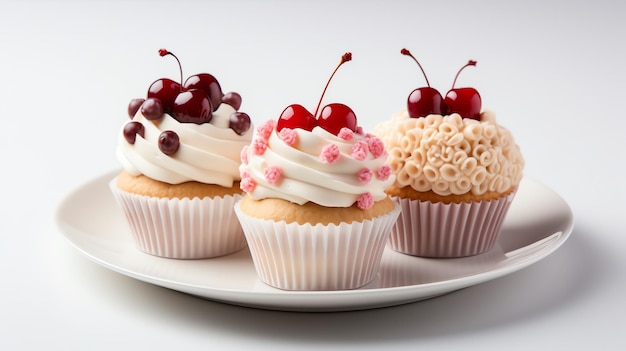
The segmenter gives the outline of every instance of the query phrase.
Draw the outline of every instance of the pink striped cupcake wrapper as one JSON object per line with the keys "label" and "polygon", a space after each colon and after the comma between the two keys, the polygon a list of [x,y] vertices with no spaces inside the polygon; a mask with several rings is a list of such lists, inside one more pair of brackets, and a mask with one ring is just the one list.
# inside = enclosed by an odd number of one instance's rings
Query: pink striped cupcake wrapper
{"label": "pink striped cupcake wrapper", "polygon": [[243,227],[256,271],[261,281],[271,286],[285,290],[311,291],[356,289],[370,283],[376,276],[389,233],[401,210],[396,203],[393,211],[370,220],[359,222],[323,225],[299,224],[257,218],[244,214],[236,203],[235,210]]}
{"label": "pink striped cupcake wrapper", "polygon": [[125,192],[116,187],[115,180],[110,183],[110,187],[117,202],[122,209],[130,227],[134,242],[138,249],[149,254],[166,258],[185,259],[200,259],[216,257],[226,255],[243,249],[246,245],[245,237],[233,209],[234,204],[241,199],[241,195],[208,198],[178,199],[160,198],[141,195]]}
{"label": "pink striped cupcake wrapper", "polygon": [[490,250],[494,245],[498,236],[504,219],[514,197],[514,192],[498,199],[467,203],[445,203],[396,198],[402,209],[401,213],[389,236],[388,244],[395,251],[414,256],[439,258],[450,257],[462,257],[480,254]]}

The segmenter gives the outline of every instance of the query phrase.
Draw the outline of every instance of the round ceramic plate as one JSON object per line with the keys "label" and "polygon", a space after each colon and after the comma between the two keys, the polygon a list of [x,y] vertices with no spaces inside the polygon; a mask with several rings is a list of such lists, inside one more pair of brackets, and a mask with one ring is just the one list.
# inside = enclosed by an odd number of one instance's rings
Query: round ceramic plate
{"label": "round ceramic plate", "polygon": [[562,198],[548,188],[533,180],[524,179],[512,204],[495,247],[489,252],[472,257],[449,259],[429,259],[403,255],[386,247],[378,274],[370,284],[357,290],[300,292],[284,291],[267,286],[258,279],[248,249],[223,257],[201,260],[179,260],[160,258],[146,254],[136,249],[124,217],[109,190],[108,183],[118,172],[113,172],[97,178],[78,188],[59,205],[57,212],[57,224],[69,242],[89,258],[105,267],[134,278],[157,285],[216,301],[258,308],[295,311],[343,311],[375,308],[403,304],[434,297],[504,276],[528,266],[551,254],[565,242],[573,228],[573,218],[570,208]]}

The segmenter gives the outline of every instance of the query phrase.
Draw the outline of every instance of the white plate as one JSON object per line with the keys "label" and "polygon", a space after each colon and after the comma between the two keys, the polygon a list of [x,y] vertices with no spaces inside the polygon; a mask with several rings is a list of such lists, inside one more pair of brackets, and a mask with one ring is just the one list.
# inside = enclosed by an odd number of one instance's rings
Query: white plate
{"label": "white plate", "polygon": [[372,283],[360,289],[346,291],[292,292],[275,289],[264,284],[257,278],[248,249],[223,257],[203,260],[177,260],[155,257],[141,252],[135,248],[123,215],[110,193],[108,183],[118,172],[113,172],[97,178],[78,188],[60,204],[57,214],[57,222],[65,236],[78,250],[94,261],[112,270],[143,281],[216,301],[259,308],[295,311],[342,311],[375,308],[414,302],[444,294],[504,276],[528,266],[551,254],[566,241],[573,228],[573,215],[565,201],[548,188],[532,180],[524,179],[506,218],[496,246],[488,253],[472,257],[453,259],[429,259],[407,256],[386,248],[379,273]]}

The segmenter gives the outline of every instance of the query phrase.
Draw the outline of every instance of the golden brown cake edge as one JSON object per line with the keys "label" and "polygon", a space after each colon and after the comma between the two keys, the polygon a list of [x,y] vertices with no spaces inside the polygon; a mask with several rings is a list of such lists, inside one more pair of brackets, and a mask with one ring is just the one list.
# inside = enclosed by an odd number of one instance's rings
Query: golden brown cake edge
{"label": "golden brown cake edge", "polygon": [[371,208],[364,210],[359,208],[355,205],[346,208],[340,207],[326,207],[310,202],[301,205],[280,199],[270,198],[258,200],[252,199],[249,195],[245,195],[240,204],[240,208],[243,213],[252,217],[278,221],[284,220],[288,223],[295,222],[299,224],[309,223],[313,225],[320,223],[324,225],[345,223],[360,222],[372,219],[388,213],[394,209],[394,202],[388,197],[382,200],[375,202]]}
{"label": "golden brown cake edge", "polygon": [[134,176],[123,170],[117,177],[116,184],[119,189],[127,192],[147,196],[172,199],[175,198],[192,198],[197,197],[202,198],[207,197],[211,198],[244,193],[239,186],[239,182],[234,182],[233,186],[228,188],[212,184],[208,184],[192,181],[179,184],[170,184],[152,179],[144,175]]}

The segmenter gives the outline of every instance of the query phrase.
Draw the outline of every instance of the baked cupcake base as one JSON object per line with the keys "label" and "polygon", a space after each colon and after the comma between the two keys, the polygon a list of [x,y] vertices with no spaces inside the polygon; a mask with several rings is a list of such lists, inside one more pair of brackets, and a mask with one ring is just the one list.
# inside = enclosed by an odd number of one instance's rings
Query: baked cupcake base
{"label": "baked cupcake base", "polygon": [[[197,187],[197,184],[185,184],[182,188],[175,186],[167,187],[162,184],[155,187],[149,187],[145,184],[158,182],[145,177],[134,179],[126,173],[122,173],[110,183],[111,192],[122,209],[129,224],[135,245],[140,250],[149,254],[166,258],[185,259],[201,259],[221,256],[233,253],[244,248],[246,244],[242,229],[233,210],[234,204],[241,199],[242,195],[238,193],[223,195],[223,191],[232,192],[224,189],[208,190],[218,186],[202,187],[215,196],[174,197],[145,195],[130,191],[139,191],[138,189],[151,189],[152,194],[180,194]],[[194,190],[191,194],[203,194]]]}
{"label": "baked cupcake base", "polygon": [[415,200],[407,198],[396,198],[402,209],[401,213],[389,236],[388,244],[395,251],[414,256],[440,258],[465,257],[484,253],[493,247],[500,232],[501,226],[515,194],[511,193],[496,199],[468,202],[450,203]]}
{"label": "baked cupcake base", "polygon": [[241,201],[235,205],[235,211],[243,227],[256,271],[262,282],[277,288],[287,290],[307,290],[307,291],[356,289],[370,283],[376,275],[390,230],[396,221],[400,211],[399,206],[387,199],[391,205],[391,210],[373,218],[361,221],[343,222],[339,224],[318,224],[290,222],[255,217],[244,212],[241,208]]}

